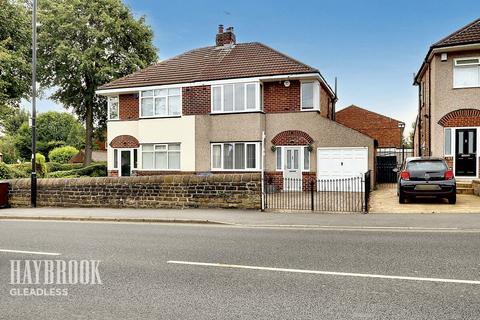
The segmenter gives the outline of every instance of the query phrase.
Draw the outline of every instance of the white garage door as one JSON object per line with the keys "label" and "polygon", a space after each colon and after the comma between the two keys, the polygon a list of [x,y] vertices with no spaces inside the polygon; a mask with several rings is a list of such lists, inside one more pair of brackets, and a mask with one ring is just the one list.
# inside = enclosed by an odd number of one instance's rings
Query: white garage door
{"label": "white garage door", "polygon": [[328,179],[339,179],[357,177],[363,177],[363,174],[368,171],[368,148],[364,147],[356,147],[354,148],[321,148],[317,149],[317,179],[321,180]]}

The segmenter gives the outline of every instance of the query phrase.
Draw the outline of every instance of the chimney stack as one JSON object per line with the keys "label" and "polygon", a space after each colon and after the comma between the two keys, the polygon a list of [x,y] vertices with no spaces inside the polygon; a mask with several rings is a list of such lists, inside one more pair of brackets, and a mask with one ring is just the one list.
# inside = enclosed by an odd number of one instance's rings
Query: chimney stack
{"label": "chimney stack", "polygon": [[227,27],[226,31],[224,31],[224,27],[221,23],[218,27],[218,32],[216,36],[216,46],[222,46],[236,43],[236,39],[235,35],[233,31],[233,27]]}

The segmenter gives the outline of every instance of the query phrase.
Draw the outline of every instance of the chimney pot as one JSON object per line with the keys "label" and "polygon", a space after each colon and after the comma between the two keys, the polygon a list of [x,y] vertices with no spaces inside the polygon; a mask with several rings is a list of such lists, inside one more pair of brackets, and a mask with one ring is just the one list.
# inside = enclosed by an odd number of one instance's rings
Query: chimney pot
{"label": "chimney pot", "polygon": [[224,33],[224,27],[223,25],[219,25],[218,32],[216,36],[216,46],[232,45],[236,43],[236,39],[235,35],[233,31],[233,27],[228,27]]}

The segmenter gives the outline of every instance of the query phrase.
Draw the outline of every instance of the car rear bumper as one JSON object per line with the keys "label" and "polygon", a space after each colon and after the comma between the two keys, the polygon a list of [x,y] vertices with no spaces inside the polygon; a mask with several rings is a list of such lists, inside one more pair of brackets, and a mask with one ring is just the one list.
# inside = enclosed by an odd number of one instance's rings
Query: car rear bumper
{"label": "car rear bumper", "polygon": [[432,181],[427,183],[422,181],[423,182],[415,181],[408,182],[403,180],[400,186],[400,191],[406,196],[428,196],[445,197],[449,197],[456,194],[456,184],[449,181]]}

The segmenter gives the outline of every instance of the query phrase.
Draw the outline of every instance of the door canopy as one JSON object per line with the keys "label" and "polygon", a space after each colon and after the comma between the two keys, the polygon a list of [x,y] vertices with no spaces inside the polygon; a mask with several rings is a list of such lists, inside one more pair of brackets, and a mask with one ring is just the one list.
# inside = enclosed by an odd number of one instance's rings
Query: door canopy
{"label": "door canopy", "polygon": [[441,126],[446,127],[463,127],[480,126],[480,109],[460,109],[451,112],[443,116],[438,122]]}
{"label": "door canopy", "polygon": [[139,146],[139,142],[135,137],[128,135],[121,135],[116,137],[111,141],[110,146],[113,148],[138,148]]}
{"label": "door canopy", "polygon": [[289,130],[281,132],[274,137],[271,141],[273,145],[278,145],[282,146],[293,145],[297,146],[310,145],[314,140],[306,133],[302,131],[298,130]]}

